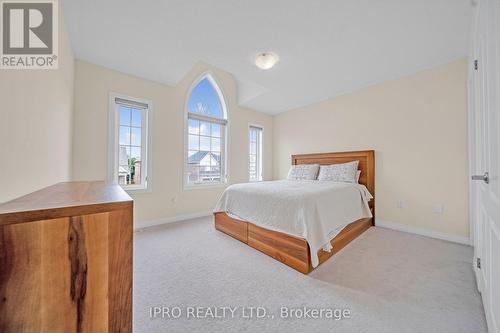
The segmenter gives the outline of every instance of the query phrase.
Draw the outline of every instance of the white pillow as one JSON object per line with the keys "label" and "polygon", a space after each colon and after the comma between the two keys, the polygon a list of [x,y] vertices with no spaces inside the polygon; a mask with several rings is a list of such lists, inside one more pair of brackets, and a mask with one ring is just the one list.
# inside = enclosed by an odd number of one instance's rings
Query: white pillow
{"label": "white pillow", "polygon": [[315,180],[317,176],[319,168],[319,164],[301,164],[299,165],[292,165],[289,170],[287,178],[289,180]]}
{"label": "white pillow", "polygon": [[360,176],[361,174],[361,170],[357,170],[356,177],[356,183],[359,183]]}
{"label": "white pillow", "polygon": [[321,166],[319,171],[318,180],[323,181],[351,182],[354,183],[356,182],[356,178],[359,161],[354,161],[346,163],[330,165],[326,166]]}

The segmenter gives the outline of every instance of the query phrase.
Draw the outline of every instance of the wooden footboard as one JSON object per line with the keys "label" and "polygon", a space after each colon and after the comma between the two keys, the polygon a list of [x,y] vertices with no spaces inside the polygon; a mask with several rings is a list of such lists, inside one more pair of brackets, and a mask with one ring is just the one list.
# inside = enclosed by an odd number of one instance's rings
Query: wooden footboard
{"label": "wooden footboard", "polygon": [[224,213],[215,213],[215,227],[216,229],[225,233],[245,243],[248,243],[248,223],[246,222],[233,219]]}
{"label": "wooden footboard", "polygon": [[295,237],[279,232],[274,231],[259,227],[248,222],[248,245],[299,271],[306,274],[310,272],[310,256],[308,242],[304,239]]}
{"label": "wooden footboard", "polygon": [[352,223],[345,227],[336,237],[331,240],[332,250],[328,252],[321,250],[318,251],[319,264],[324,262],[333,255],[338,252],[352,241],[373,225],[372,220],[374,218],[365,218]]}
{"label": "wooden footboard", "polygon": [[[268,255],[281,262],[305,274],[313,270],[310,256],[309,245],[305,239],[288,235],[283,233],[266,229],[255,225],[251,223],[234,219],[224,213],[214,213],[216,229],[225,233]],[[339,233],[331,242],[333,248],[331,252],[327,252],[322,250],[318,250],[319,263],[321,264],[333,255],[338,252],[350,242],[372,226],[372,218],[361,219],[350,224]]]}

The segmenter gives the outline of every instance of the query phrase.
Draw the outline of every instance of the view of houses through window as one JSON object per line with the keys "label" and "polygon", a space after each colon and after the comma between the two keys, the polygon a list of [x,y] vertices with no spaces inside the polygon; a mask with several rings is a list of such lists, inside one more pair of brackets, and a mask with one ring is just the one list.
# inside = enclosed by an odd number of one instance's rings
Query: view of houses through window
{"label": "view of houses through window", "polygon": [[114,170],[114,178],[121,186],[131,189],[135,189],[146,188],[147,178],[147,122],[149,107],[149,103],[113,96],[116,123],[114,125],[116,130],[117,136],[114,143],[115,147]]}
{"label": "view of houses through window", "polygon": [[225,118],[224,102],[221,96],[214,86],[215,82],[207,76],[200,81],[192,90],[188,102],[187,158],[186,177],[188,184],[195,184],[218,183],[225,182],[225,130],[227,121]]}
{"label": "view of houses through window", "polygon": [[141,184],[141,141],[142,135],[141,131],[142,125],[142,109],[136,109],[120,105],[119,108],[119,160],[118,181],[120,185],[124,185]]}
{"label": "view of houses through window", "polygon": [[189,139],[188,166],[189,182],[208,182],[215,181],[220,182],[221,178],[221,125],[193,119],[189,119]]}

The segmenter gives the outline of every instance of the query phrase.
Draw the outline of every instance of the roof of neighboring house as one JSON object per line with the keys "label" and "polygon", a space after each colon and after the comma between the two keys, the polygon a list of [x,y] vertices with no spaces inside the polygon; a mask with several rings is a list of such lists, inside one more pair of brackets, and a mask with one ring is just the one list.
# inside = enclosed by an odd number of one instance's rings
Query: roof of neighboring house
{"label": "roof of neighboring house", "polygon": [[199,151],[192,155],[188,157],[188,164],[200,164],[201,160],[208,154],[210,154],[220,165],[220,155],[218,155],[208,151]]}
{"label": "roof of neighboring house", "polygon": [[129,172],[129,168],[124,166],[119,166],[119,170],[118,171],[119,175],[127,175]]}

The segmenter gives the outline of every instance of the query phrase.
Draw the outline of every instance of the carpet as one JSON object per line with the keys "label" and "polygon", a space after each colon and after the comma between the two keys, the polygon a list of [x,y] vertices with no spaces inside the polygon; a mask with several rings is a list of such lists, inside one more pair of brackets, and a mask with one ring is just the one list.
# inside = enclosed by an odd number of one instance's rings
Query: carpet
{"label": "carpet", "polygon": [[422,332],[479,333],[487,331],[480,295],[477,290],[471,264],[473,253],[472,247],[376,227],[372,227],[337,254],[308,275],[304,275],[214,229],[212,218],[201,218],[188,221],[148,228],[134,234],[133,332],[385,332]]}

